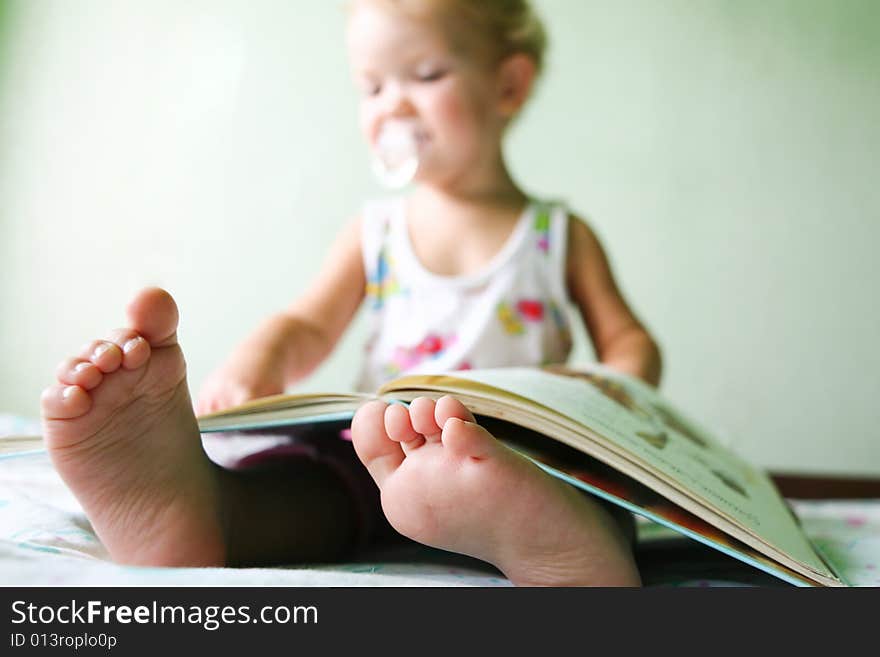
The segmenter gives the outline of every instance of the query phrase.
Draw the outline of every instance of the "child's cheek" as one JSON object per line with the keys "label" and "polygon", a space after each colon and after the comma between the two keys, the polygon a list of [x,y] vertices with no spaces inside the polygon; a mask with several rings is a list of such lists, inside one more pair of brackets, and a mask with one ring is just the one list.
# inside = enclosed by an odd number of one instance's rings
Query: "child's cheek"
{"label": "child's cheek", "polygon": [[358,120],[361,134],[367,143],[371,145],[374,140],[377,131],[378,119],[375,111],[362,107],[359,112]]}
{"label": "child's cheek", "polygon": [[437,119],[448,131],[459,136],[464,132],[469,132],[472,127],[470,124],[473,123],[473,113],[465,98],[454,94],[446,94],[436,103],[435,108]]}

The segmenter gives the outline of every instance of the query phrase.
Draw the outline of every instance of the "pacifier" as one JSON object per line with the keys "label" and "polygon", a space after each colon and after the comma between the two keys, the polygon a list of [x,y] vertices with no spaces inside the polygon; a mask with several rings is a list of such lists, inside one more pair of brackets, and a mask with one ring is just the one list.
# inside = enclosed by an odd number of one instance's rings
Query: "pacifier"
{"label": "pacifier", "polygon": [[381,184],[389,188],[396,189],[404,187],[412,181],[419,166],[418,142],[416,133],[417,125],[415,121],[406,119],[395,119],[384,122],[374,145],[372,164],[373,172]]}

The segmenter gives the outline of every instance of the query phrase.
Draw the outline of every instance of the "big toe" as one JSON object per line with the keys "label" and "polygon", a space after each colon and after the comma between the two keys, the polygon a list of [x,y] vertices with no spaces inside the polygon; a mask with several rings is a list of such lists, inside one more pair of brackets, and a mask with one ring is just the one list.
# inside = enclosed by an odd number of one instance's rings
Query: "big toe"
{"label": "big toe", "polygon": [[387,406],[383,401],[371,401],[359,408],[352,421],[351,431],[353,444],[358,457],[370,473],[377,484],[381,487],[386,478],[400,466],[405,457],[400,444],[389,438],[385,426],[385,413]]}
{"label": "big toe", "polygon": [[85,414],[91,407],[92,401],[89,395],[81,386],[73,385],[55,384],[45,389],[41,396],[41,411],[43,420],[69,419],[78,417]]}
{"label": "big toe", "polygon": [[496,444],[495,440],[490,433],[476,423],[475,418],[462,402],[455,398],[447,395],[437,400],[435,410],[435,421],[442,430],[441,435],[441,440],[444,446],[457,455],[476,458],[484,458],[490,455]]}
{"label": "big toe", "polygon": [[462,402],[455,398],[447,395],[440,398],[436,403],[434,411],[434,417],[438,427],[443,428],[448,420],[452,418],[456,418],[471,423],[475,422],[475,418]]}
{"label": "big toe", "polygon": [[126,310],[129,322],[129,326],[146,339],[152,347],[162,347],[176,344],[176,334],[179,318],[179,312],[173,297],[166,291],[160,288],[155,287],[144,289],[137,293],[128,305]]}
{"label": "big toe", "polygon": [[501,444],[484,428],[475,422],[462,419],[458,417],[450,417],[443,426],[441,440],[445,448],[458,456],[479,459],[483,459],[491,457],[501,448]]}

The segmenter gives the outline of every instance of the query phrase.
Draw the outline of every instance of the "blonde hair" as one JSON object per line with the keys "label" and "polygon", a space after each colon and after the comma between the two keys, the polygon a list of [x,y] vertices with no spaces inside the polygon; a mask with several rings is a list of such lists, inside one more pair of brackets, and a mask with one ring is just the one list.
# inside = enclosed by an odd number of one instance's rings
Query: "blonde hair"
{"label": "blonde hair", "polygon": [[[543,24],[527,0],[368,0],[407,15],[440,20],[445,28],[453,45],[461,50],[473,52],[491,66],[495,66],[510,55],[523,53],[532,59],[539,73],[543,69],[548,40]],[[352,4],[363,2],[367,0],[355,0]]]}

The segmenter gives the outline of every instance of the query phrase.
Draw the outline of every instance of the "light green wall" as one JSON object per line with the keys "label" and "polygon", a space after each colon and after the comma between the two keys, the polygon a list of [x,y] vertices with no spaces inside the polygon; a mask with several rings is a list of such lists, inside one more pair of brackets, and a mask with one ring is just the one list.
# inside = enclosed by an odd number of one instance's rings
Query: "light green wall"
{"label": "light green wall", "polygon": [[[609,252],[623,290],[664,347],[666,394],[748,458],[774,469],[880,473],[880,310],[876,254],[880,231],[880,4],[871,0],[662,0],[618,1],[544,0],[537,3],[552,36],[549,67],[538,94],[511,136],[509,151],[515,173],[534,194],[561,197],[590,219]],[[55,362],[87,339],[122,321],[124,301],[143,284],[163,284],[177,296],[182,309],[181,334],[194,387],[252,325],[301,291],[337,229],[363,198],[375,192],[358,135],[342,43],[343,2],[225,0],[122,2],[111,0],[6,0],[0,76],[0,364],[0,410],[35,415],[39,390],[50,380]],[[337,388],[350,382],[363,330],[360,322],[306,388]]]}

